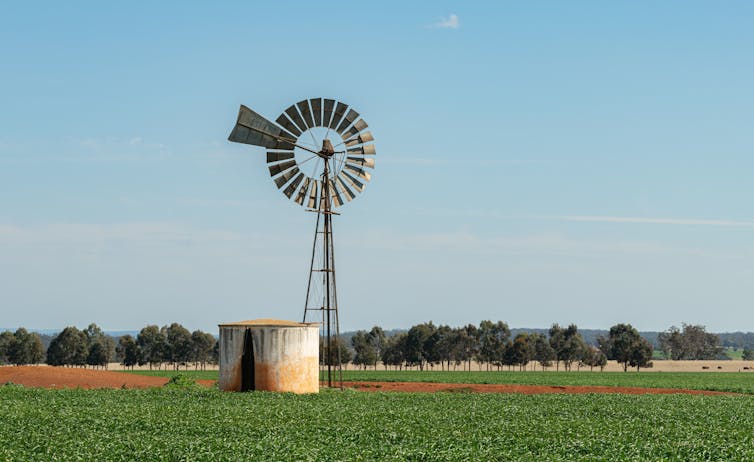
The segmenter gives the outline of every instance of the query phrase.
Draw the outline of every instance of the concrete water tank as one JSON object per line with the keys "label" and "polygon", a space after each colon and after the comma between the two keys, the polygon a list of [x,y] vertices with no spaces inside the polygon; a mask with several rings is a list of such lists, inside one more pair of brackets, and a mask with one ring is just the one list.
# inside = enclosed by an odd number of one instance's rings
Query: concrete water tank
{"label": "concrete water tank", "polygon": [[317,393],[319,389],[319,323],[303,323],[270,319],[258,319],[219,325],[219,386],[221,390],[234,391],[262,390],[301,393]]}

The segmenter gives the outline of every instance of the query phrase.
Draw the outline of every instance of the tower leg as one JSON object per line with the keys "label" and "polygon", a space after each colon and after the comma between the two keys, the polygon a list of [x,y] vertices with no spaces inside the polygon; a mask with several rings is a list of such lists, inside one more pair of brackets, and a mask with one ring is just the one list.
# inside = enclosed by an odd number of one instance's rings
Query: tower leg
{"label": "tower leg", "polygon": [[[335,277],[334,250],[332,226],[332,212],[330,184],[329,179],[330,161],[328,158],[324,164],[317,217],[304,313],[304,323],[311,319],[310,312],[317,311],[321,313],[322,330],[321,343],[324,347],[324,365],[326,366],[328,387],[333,387],[333,382],[337,382],[339,387],[343,387],[339,334],[339,320],[337,308],[337,295]],[[321,284],[317,281],[317,273],[322,273]],[[321,254],[316,255],[319,247]]]}

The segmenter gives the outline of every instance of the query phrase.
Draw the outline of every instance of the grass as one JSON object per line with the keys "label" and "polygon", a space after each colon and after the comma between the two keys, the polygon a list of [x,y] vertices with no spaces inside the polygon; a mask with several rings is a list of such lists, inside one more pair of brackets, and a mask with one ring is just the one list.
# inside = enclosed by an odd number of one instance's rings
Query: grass
{"label": "grass", "polygon": [[729,347],[725,349],[725,354],[732,360],[743,360],[742,356],[743,354],[743,349],[738,348],[734,350],[733,348]]}
{"label": "grass", "polygon": [[[745,372],[739,373],[687,372],[593,372],[548,372],[534,371],[520,372],[496,371],[492,372],[432,371],[369,371],[343,371],[343,378],[348,381],[392,381],[491,384],[520,384],[560,386],[574,385],[593,386],[611,386],[710,390],[754,394],[754,374]],[[217,371],[182,371],[178,374],[186,374],[189,378],[217,380],[218,375]],[[176,371],[133,371],[138,374],[171,377],[176,375]]]}
{"label": "grass", "polygon": [[370,393],[328,390],[318,394],[301,396],[273,393],[226,393],[211,389],[162,388],[145,390],[50,390],[0,386],[0,460],[46,461],[51,460],[154,460],[159,461],[286,460],[535,460],[539,461],[588,460],[754,460],[754,396],[631,395],[537,395]]}

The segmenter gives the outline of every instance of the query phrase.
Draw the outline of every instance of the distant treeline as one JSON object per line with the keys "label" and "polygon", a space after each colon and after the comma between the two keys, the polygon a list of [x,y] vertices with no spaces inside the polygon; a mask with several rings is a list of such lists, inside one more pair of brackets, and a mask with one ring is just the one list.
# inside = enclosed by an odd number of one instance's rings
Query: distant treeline
{"label": "distant treeline", "polygon": [[[728,332],[715,334],[719,339],[720,345],[726,348],[730,348],[736,350],[754,350],[754,332]],[[588,345],[597,345],[597,339],[608,335],[609,331],[604,329],[579,329],[583,339]],[[654,349],[660,351],[662,347],[659,341],[661,332],[657,331],[639,331],[640,335],[652,344]],[[545,328],[510,328],[511,336],[515,337],[518,333],[543,334],[547,335],[549,329]],[[407,332],[407,329],[391,329],[385,331],[388,336]],[[350,331],[342,334],[347,344],[350,344],[350,338],[354,335],[356,331]]]}
{"label": "distant treeline", "polygon": [[191,332],[178,323],[174,323],[169,326],[159,327],[155,325],[146,326],[136,336],[124,335],[117,338],[104,334],[96,324],[90,324],[86,329],[80,330],[74,326],[67,327],[57,335],[49,336],[49,344],[45,347],[42,336],[36,333],[29,333],[23,327],[14,332],[6,331],[0,334],[0,364],[13,364],[18,365],[46,363],[55,366],[82,366],[107,367],[108,363],[117,362],[127,367],[147,364],[152,368],[161,368],[163,364],[169,364],[176,368],[191,365],[197,368],[205,368],[207,364],[217,364],[218,343],[213,335],[199,330]]}
{"label": "distant treeline", "polygon": [[[544,368],[553,367],[569,370],[574,364],[578,367],[604,367],[607,360],[615,360],[627,367],[651,367],[652,350],[659,349],[663,358],[677,360],[729,359],[722,348],[743,345],[743,360],[754,360],[754,349],[748,345],[754,338],[753,333],[711,334],[703,326],[682,324],[682,328],[672,327],[666,331],[654,333],[650,340],[628,324],[619,324],[606,331],[590,330],[580,331],[576,325],[562,327],[557,324],[548,329],[510,329],[504,321],[482,321],[478,326],[471,324],[461,327],[437,326],[430,322],[413,326],[409,329],[385,331],[377,325],[369,331],[357,331],[344,334],[327,357],[327,348],[322,344],[320,357],[323,363],[328,359],[331,364],[349,362],[366,367],[381,363],[386,367],[439,367],[445,369],[470,366],[472,361],[486,364],[488,368],[523,367],[534,361]],[[191,332],[176,322],[168,326],[148,325],[133,336],[129,334],[116,337],[106,335],[95,323],[82,330],[69,326],[56,335],[41,335],[21,328],[0,333],[0,364],[36,364],[44,362],[51,365],[106,367],[108,363],[117,362],[127,367],[142,365],[159,368],[168,363],[175,368],[191,365],[198,368],[217,363],[218,343],[213,335],[199,330]],[[727,339],[721,342],[721,334]]]}
{"label": "distant treeline", "polygon": [[377,325],[369,331],[358,331],[350,337],[351,350],[343,342],[332,347],[329,355],[323,346],[321,356],[331,364],[351,362],[356,365],[376,367],[381,362],[385,368],[417,367],[422,370],[439,366],[442,370],[460,367],[470,370],[472,361],[487,365],[487,369],[507,367],[523,369],[531,362],[537,362],[543,369],[555,366],[557,370],[562,366],[566,371],[571,370],[574,364],[579,368],[583,366],[604,368],[608,359],[615,360],[622,364],[625,371],[629,367],[651,367],[652,345],[639,335],[638,331],[628,324],[619,324],[611,328],[607,337],[599,337],[599,346],[587,344],[575,324],[564,327],[554,324],[545,334],[521,332],[512,337],[511,331],[505,322],[484,320],[478,326],[471,324],[462,327],[436,326],[431,322],[415,325],[406,332],[389,336]]}
{"label": "distant treeline", "polygon": [[[654,345],[629,324],[619,324],[590,341],[586,341],[575,324],[564,328],[556,324],[546,331],[513,331],[503,322],[482,321],[478,326],[472,324],[462,327],[436,326],[431,322],[416,325],[405,331],[394,331],[393,335],[388,335],[377,325],[369,331],[357,331],[344,337],[339,344],[334,346],[329,356],[323,348],[321,356],[333,364],[351,362],[357,365],[377,367],[378,363],[400,369],[404,367],[438,367],[442,369],[461,366],[470,368],[472,360],[485,365],[489,368],[514,367],[522,368],[531,362],[537,362],[543,369],[553,366],[570,370],[572,365],[603,368],[607,360],[615,360],[622,364],[625,370],[629,367],[651,367]],[[728,359],[717,335],[708,333],[704,326],[683,324],[681,329],[673,326],[664,332],[657,333],[656,339],[663,358],[676,360],[699,360]],[[744,348],[743,359],[748,360],[754,359],[754,351]]]}

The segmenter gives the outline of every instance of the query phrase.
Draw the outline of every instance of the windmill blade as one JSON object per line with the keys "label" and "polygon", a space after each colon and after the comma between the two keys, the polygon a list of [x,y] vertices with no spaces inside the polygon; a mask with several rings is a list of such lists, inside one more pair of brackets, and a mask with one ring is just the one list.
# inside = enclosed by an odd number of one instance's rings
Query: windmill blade
{"label": "windmill blade", "polygon": [[375,145],[371,144],[370,145],[366,145],[358,147],[350,148],[347,149],[348,154],[376,155]]}
{"label": "windmill blade", "polygon": [[289,181],[293,177],[300,172],[297,166],[288,171],[274,179],[275,184],[279,189]]}
{"label": "windmill blade", "polygon": [[294,179],[286,188],[283,192],[286,196],[290,199],[293,194],[296,190],[296,189],[303,179],[304,178],[304,174],[303,173],[299,173]]}
{"label": "windmill blade", "polygon": [[346,163],[345,168],[347,170],[348,170],[352,172],[360,178],[364,179],[366,181],[370,181],[371,177],[371,174],[356,166]]}
{"label": "windmill blade", "polygon": [[322,121],[322,98],[313,98],[309,100],[311,107],[312,112],[314,119],[314,126],[323,126]]}
{"label": "windmill blade", "polygon": [[307,206],[308,208],[312,209],[316,206],[317,194],[317,193],[319,189],[319,181],[317,180],[310,180],[312,181],[312,185]]}
{"label": "windmill blade", "polygon": [[295,202],[302,206],[307,195],[310,183],[310,178],[306,177],[305,176],[303,185],[299,191],[296,197]]}
{"label": "windmill blade", "polygon": [[283,162],[269,166],[270,175],[273,177],[296,166],[295,160],[289,160],[284,162]]}
{"label": "windmill blade", "polygon": [[363,192],[365,185],[357,179],[344,170],[341,170],[340,174],[338,175],[342,175],[346,180],[349,183],[360,192]]}
{"label": "windmill blade", "polygon": [[371,141],[375,141],[370,131],[366,132],[362,133],[358,136],[345,141],[345,146],[350,147],[365,143]]}
{"label": "windmill blade", "polygon": [[333,113],[332,120],[330,121],[329,128],[334,129],[340,122],[348,106],[344,103],[338,102]]}
{"label": "windmill blade", "polygon": [[308,100],[302,100],[296,104],[307,126],[307,128],[311,128],[315,126],[312,114],[310,109]]}
{"label": "windmill blade", "polygon": [[346,116],[345,116],[336,130],[340,134],[342,134],[344,130],[350,126],[358,117],[359,113],[352,109],[351,108]]}
{"label": "windmill blade", "polygon": [[344,195],[348,202],[349,202],[355,198],[355,193],[349,188],[348,187],[340,176],[336,176],[336,185],[343,191]]}
{"label": "windmill blade", "polygon": [[332,180],[328,180],[328,185],[329,191],[335,207],[339,207],[343,205],[343,200],[338,190]]}
{"label": "windmill blade", "polygon": [[343,204],[344,203],[342,198],[341,198],[339,194],[335,194],[337,195],[332,196],[332,202],[335,207],[341,207]]}
{"label": "windmill blade", "polygon": [[349,163],[354,164],[359,166],[363,168],[363,167],[372,168],[372,170],[375,166],[375,158],[364,158],[354,157],[348,156],[346,162]]}
{"label": "windmill blade", "polygon": [[353,126],[343,133],[341,135],[344,140],[352,137],[362,131],[368,127],[367,123],[363,119],[359,119]]}
{"label": "windmill blade", "polygon": [[308,128],[306,124],[296,108],[296,105],[292,105],[284,111],[287,116],[291,119],[301,132],[305,132]]}
{"label": "windmill blade", "polygon": [[277,123],[289,132],[293,134],[297,137],[301,135],[302,131],[298,129],[298,127],[292,122],[282,113],[276,120]]}
{"label": "windmill blade", "polygon": [[329,127],[332,117],[333,111],[335,104],[335,100],[329,99],[324,99],[323,112],[323,118],[321,126],[325,127]]}
{"label": "windmill blade", "polygon": [[294,152],[290,151],[275,152],[271,152],[267,151],[267,162],[270,163],[282,161],[294,158]]}
{"label": "windmill blade", "polygon": [[270,149],[283,149],[290,150],[294,149],[295,138],[291,139],[279,126],[272,122],[245,106],[241,104],[239,111],[237,122],[228,139],[233,142],[247,144],[264,147]]}

